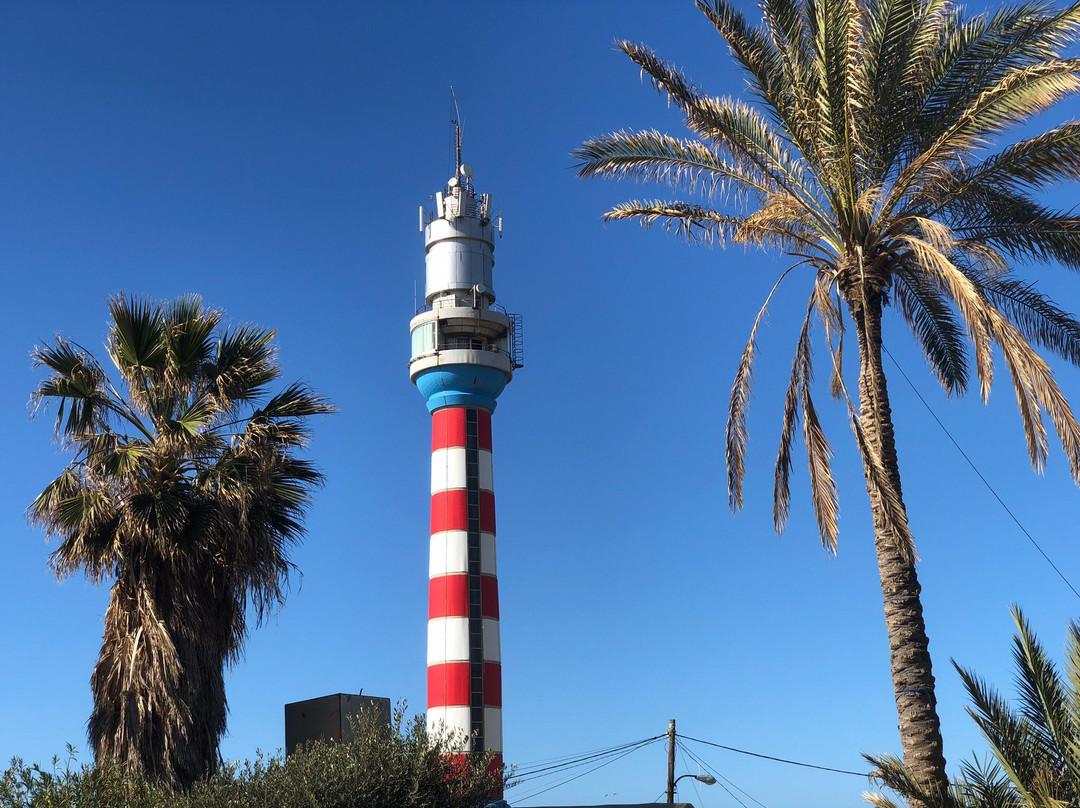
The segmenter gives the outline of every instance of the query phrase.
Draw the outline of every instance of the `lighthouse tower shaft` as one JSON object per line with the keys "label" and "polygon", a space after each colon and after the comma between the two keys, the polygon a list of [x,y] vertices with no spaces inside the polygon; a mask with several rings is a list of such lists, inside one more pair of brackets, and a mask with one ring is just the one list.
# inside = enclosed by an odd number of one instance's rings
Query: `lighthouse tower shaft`
{"label": "lighthouse tower shaft", "polygon": [[498,397],[520,364],[520,319],[496,307],[491,283],[495,231],[502,226],[493,220],[490,196],[474,193],[471,167],[464,164],[436,197],[434,211],[421,210],[421,227],[425,235],[426,259],[425,305],[411,321],[412,351],[409,376],[426,399],[432,418],[427,717],[429,730],[453,732],[457,752],[492,752],[502,764],[502,695],[491,418]]}

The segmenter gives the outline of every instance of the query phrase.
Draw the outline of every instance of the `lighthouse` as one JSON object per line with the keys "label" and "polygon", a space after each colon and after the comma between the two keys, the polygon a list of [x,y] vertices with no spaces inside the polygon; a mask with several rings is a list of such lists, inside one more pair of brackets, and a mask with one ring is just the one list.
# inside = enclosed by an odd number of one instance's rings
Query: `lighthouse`
{"label": "lighthouse", "polygon": [[495,216],[490,194],[475,193],[472,167],[461,163],[459,134],[455,174],[434,197],[434,210],[420,206],[420,226],[425,238],[426,281],[424,302],[411,321],[410,378],[426,400],[432,426],[431,463],[429,606],[427,646],[427,723],[430,731],[450,730],[457,739],[457,752],[494,753],[496,765],[502,762],[502,689],[492,450],[492,416],[499,396],[521,364],[521,319],[497,305],[492,280],[496,234],[501,235],[501,215]]}

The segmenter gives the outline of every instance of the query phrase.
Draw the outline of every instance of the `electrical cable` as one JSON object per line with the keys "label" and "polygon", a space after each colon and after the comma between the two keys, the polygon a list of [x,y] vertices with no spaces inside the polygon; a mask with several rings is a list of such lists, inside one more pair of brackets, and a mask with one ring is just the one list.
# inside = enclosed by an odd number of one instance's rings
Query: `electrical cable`
{"label": "electrical cable", "polygon": [[883,350],[890,359],[895,367],[947,437],[989,491],[1033,546],[1072,592],[1080,599],[1080,593],[1040,546],[983,475],[941,421],[896,360],[883,345]]}
{"label": "electrical cable", "polygon": [[[515,794],[515,802],[522,800],[526,800],[535,797],[573,781],[602,768],[630,754],[641,746],[627,749],[622,753],[600,763],[592,768],[547,787],[530,793],[526,795],[519,796]],[[665,736],[658,736],[656,740]]]}
{"label": "electrical cable", "polygon": [[863,777],[869,777],[868,773],[823,766],[796,761],[753,752],[684,735],[679,735],[685,739],[691,741],[737,753],[759,758],[801,767],[809,768],[837,773]]}
{"label": "electrical cable", "polygon": [[[595,759],[610,756],[625,751],[633,751],[667,736],[659,735],[630,743],[578,755],[551,759],[556,761],[546,766],[525,767],[515,771],[514,784],[539,777],[546,776],[558,770],[575,768],[588,763]],[[538,761],[542,763],[547,761]]]}
{"label": "electrical cable", "polygon": [[715,777],[726,782],[726,783],[762,808],[768,808],[762,802],[740,788],[697,755],[687,746],[679,741],[678,736],[676,742],[680,749],[695,762]]}
{"label": "electrical cable", "polygon": [[[711,772],[714,776],[714,785],[718,785],[734,800],[743,808],[750,808],[746,804],[727,787],[721,780],[716,778],[715,772]],[[685,762],[685,757],[689,756],[694,757],[686,745],[681,743],[676,735],[676,748],[683,753],[684,759],[684,768],[689,769]],[[700,804],[701,801],[701,795],[696,778],[693,781],[695,793]],[[708,771],[708,767],[703,767],[702,762],[697,760],[699,768],[704,768]],[[677,780],[682,778],[675,778]],[[720,778],[725,780],[727,778]]]}

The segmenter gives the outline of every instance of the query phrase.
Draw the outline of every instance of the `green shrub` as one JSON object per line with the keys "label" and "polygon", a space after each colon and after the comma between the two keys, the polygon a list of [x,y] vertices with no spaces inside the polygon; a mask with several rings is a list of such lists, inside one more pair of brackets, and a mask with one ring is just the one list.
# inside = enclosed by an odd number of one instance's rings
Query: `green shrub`
{"label": "green shrub", "polygon": [[490,772],[490,756],[469,756],[463,759],[448,755],[451,738],[429,736],[420,716],[406,723],[399,710],[392,726],[378,725],[373,718],[356,724],[353,740],[346,744],[314,743],[288,756],[257,754],[253,761],[225,765],[184,793],[174,792],[116,764],[76,765],[74,748],[69,747],[66,763],[54,758],[51,771],[16,759],[0,777],[0,808],[230,808],[476,808],[489,802],[505,780],[502,772]]}

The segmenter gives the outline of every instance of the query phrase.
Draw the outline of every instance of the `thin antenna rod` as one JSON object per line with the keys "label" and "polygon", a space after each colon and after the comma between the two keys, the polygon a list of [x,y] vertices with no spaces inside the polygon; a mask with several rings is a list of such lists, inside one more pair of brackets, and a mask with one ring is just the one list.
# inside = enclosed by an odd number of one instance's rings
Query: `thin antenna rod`
{"label": "thin antenna rod", "polygon": [[452,116],[451,123],[455,129],[455,157],[454,176],[457,176],[459,170],[462,163],[461,150],[462,127],[460,121],[460,113],[453,85],[451,82],[450,89],[452,108]]}

